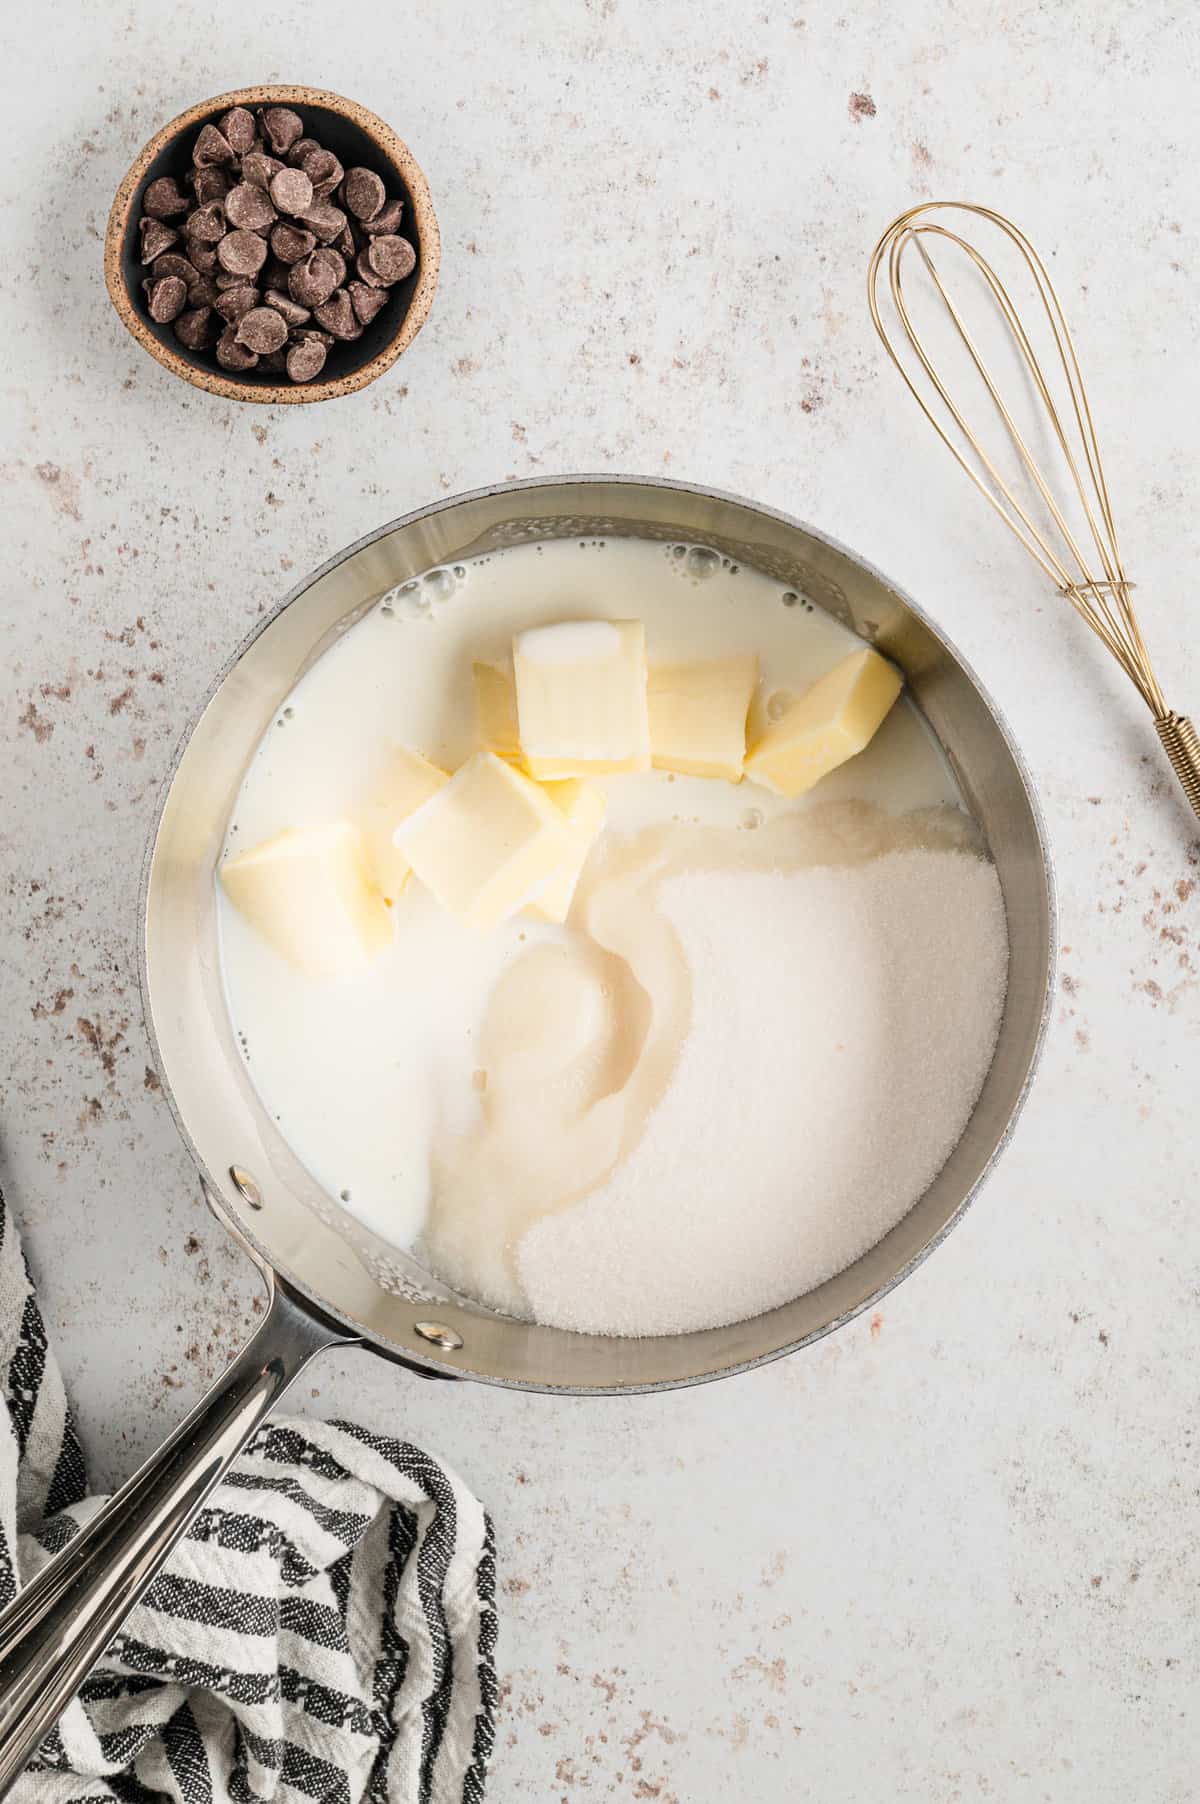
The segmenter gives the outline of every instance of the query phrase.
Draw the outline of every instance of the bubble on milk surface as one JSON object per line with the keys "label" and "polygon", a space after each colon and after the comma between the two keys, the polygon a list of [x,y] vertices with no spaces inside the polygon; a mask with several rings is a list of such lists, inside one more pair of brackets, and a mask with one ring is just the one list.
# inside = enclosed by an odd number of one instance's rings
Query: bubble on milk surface
{"label": "bubble on milk surface", "polygon": [[722,571],[730,575],[737,574],[739,566],[709,546],[683,542],[670,544],[664,548],[667,559],[678,573],[696,583],[706,582]]}
{"label": "bubble on milk surface", "polygon": [[460,586],[468,580],[469,572],[467,566],[461,564],[453,566],[437,566],[396,586],[382,597],[377,607],[382,617],[403,622],[432,622],[441,607],[453,599]]}
{"label": "bubble on milk surface", "polygon": [[711,549],[701,546],[693,546],[688,551],[685,562],[688,573],[697,580],[708,580],[719,571],[721,563],[719,555]]}
{"label": "bubble on milk surface", "polygon": [[440,567],[428,571],[423,580],[423,586],[429,605],[449,600],[454,593],[457,583],[454,570]]}

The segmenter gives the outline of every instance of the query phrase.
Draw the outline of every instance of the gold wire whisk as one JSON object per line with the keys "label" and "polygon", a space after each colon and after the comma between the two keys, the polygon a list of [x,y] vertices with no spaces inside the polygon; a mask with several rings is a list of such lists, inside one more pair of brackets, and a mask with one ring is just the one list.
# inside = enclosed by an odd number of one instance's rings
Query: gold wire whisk
{"label": "gold wire whisk", "polygon": [[[1189,719],[1168,709],[1134,612],[1092,416],[1073,341],[1056,292],[1041,258],[1019,228],[992,209],[961,202],[932,202],[910,209],[896,218],[879,239],[869,262],[868,295],[871,317],[885,349],[926,418],[984,498],[1117,660],[1149,707],[1157,732],[1193,810],[1200,819],[1200,737]],[[1030,380],[1082,511],[1074,526],[1010,408],[934,258],[933,250],[951,246],[962,252],[980,276]],[[901,273],[905,254],[914,250],[1004,429],[1008,442],[1050,523],[1039,525],[1004,476],[954,400],[911,316]],[[995,227],[1014,247],[1033,285],[1054,347],[1045,369],[1010,292],[983,253],[961,233],[978,220]],[[885,268],[892,306],[913,361],[903,360],[880,312],[880,287]],[[1052,383],[1059,386],[1065,406],[1056,403]],[[952,224],[932,216],[963,215]]]}

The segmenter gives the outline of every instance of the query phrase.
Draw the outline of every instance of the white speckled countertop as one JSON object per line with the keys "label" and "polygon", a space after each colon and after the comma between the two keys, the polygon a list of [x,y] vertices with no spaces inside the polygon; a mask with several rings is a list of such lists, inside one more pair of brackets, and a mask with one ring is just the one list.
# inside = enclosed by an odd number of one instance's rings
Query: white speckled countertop
{"label": "white speckled countertop", "polygon": [[[418,0],[408,7],[210,4],[191,19],[141,0],[114,9],[68,3],[12,12],[4,25],[3,644],[3,1077],[0,1176],[19,1216],[99,1484],[122,1477],[181,1414],[247,1330],[255,1285],[205,1208],[148,1063],[133,955],[138,869],[162,771],[212,672],[276,597],[333,550],[414,504],[506,476],[605,468],[697,478],[797,512],[859,549],[914,593],[957,640],[1008,714],[1040,785],[1059,871],[1063,988],[1039,1084],[1000,1170],[958,1232],[877,1314],[770,1370],[683,1394],[587,1403],[417,1384],[361,1353],[326,1357],[300,1404],[315,1413],[351,1413],[441,1450],[482,1494],[498,1522],[505,1692],[491,1794],[498,1800],[922,1800],[1181,1801],[1195,1796],[1200,1476],[1195,1440],[1200,1278],[1195,1208],[1200,848],[1138,703],[933,446],[882,363],[864,309],[864,258],[887,218],[917,197],[976,197],[1016,215],[1052,263],[1082,345],[1147,631],[1178,707],[1200,707],[1196,507],[1197,27],[1184,8],[1119,0],[764,8],[619,0]],[[442,285],[430,323],[398,367],[366,393],[327,407],[271,410],[220,404],[171,380],[125,335],[102,291],[100,244],[112,190],[152,129],[201,95],[270,79],[318,82],[363,100],[406,135],[430,176],[446,240]]]}

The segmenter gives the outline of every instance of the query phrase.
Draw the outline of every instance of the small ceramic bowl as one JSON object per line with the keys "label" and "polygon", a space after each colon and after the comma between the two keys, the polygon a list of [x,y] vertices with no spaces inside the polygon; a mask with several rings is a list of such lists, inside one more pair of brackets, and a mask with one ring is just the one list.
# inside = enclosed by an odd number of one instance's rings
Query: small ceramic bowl
{"label": "small ceramic bowl", "polygon": [[[391,366],[415,337],[429,314],[440,267],[440,233],[426,178],[405,143],[371,111],[328,91],[300,86],[278,85],[242,88],[191,107],[154,135],[137,157],[116,193],[105,236],[104,261],[108,294],[124,324],[147,352],[172,373],[200,388],[232,400],[266,403],[306,403],[334,398],[362,389]],[[308,383],[293,383],[276,373],[227,373],[216,364],[211,350],[192,352],[180,344],[170,326],[151,321],[141,285],[146,273],[140,261],[138,224],[145,187],[160,175],[182,178],[191,166],[191,148],[201,127],[236,106],[254,109],[272,105],[290,106],[301,112],[306,128],[348,168],[359,164],[377,171],[391,196],[398,193],[404,201],[403,234],[413,243],[418,259],[410,275],[390,290],[390,302],[354,342],[333,346],[321,375]]]}

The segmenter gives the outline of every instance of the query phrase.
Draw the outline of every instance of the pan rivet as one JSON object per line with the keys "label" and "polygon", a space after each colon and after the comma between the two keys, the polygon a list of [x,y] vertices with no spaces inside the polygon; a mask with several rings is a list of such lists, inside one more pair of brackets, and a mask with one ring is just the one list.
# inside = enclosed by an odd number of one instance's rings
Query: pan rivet
{"label": "pan rivet", "polygon": [[261,1210],[264,1205],[261,1191],[255,1179],[241,1167],[233,1165],[229,1168],[229,1175],[238,1191],[249,1206],[255,1210]]}
{"label": "pan rivet", "polygon": [[415,1332],[424,1339],[443,1350],[449,1351],[461,1349],[464,1344],[462,1336],[448,1326],[437,1322],[419,1321],[414,1324]]}

